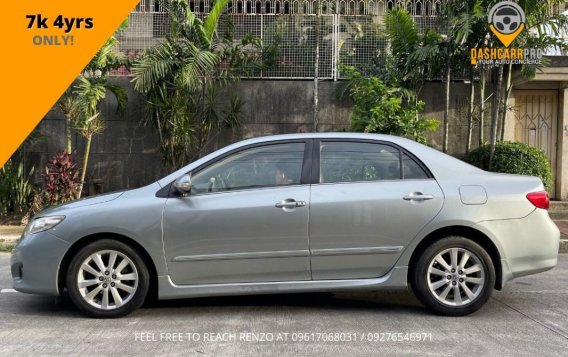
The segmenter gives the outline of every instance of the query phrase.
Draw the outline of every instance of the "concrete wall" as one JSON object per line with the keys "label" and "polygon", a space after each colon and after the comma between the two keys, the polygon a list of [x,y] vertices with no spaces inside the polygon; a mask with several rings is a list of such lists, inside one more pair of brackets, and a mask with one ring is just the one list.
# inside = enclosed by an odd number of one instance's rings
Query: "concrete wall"
{"label": "concrete wall", "polygon": [[[144,98],[135,92],[127,78],[114,78],[115,82],[119,83],[127,89],[129,100],[127,109],[123,112],[116,112],[116,104],[113,98],[106,100],[102,112],[108,126],[102,135],[94,136],[87,177],[97,184],[91,187],[91,193],[102,192],[139,187],[154,181],[166,173],[161,163],[157,134],[152,128],[143,125],[144,107]],[[238,94],[244,102],[243,114],[244,122],[240,128],[222,133],[207,151],[210,151],[245,138],[266,135],[286,133],[309,132],[313,130],[312,113],[313,81],[274,81],[244,80],[234,84],[226,93],[227,98],[230,93]],[[318,131],[349,131],[352,104],[349,98],[338,99],[338,94],[345,82],[324,81],[319,84],[320,119]],[[449,141],[449,153],[460,156],[465,152],[467,129],[467,105],[469,98],[469,86],[462,83],[452,84]],[[47,140],[34,147],[30,155],[31,162],[42,167],[51,155],[64,149],[65,120],[60,113],[51,110],[39,125],[40,132],[47,136]],[[429,83],[421,91],[420,98],[426,103],[425,116],[439,119],[441,123],[443,116],[443,83]],[[439,130],[428,135],[430,143],[437,148],[441,148],[442,134],[441,125]],[[75,133],[73,143],[79,154],[83,152],[84,139]],[[473,135],[473,144],[477,147],[479,131],[476,126]],[[79,164],[82,158],[76,158]]]}
{"label": "concrete wall", "polygon": [[[110,96],[103,104],[102,112],[106,125],[106,129],[102,134],[94,136],[91,148],[87,178],[97,183],[96,192],[105,192],[129,188],[139,187],[153,181],[164,174],[160,159],[158,138],[152,129],[144,126],[141,121],[144,115],[144,99],[138,95],[127,81],[121,79],[117,81],[127,90],[129,100],[126,110],[117,113],[115,99]],[[65,120],[63,115],[57,111],[51,110],[39,124],[39,130],[46,138],[33,147],[29,156],[30,162],[42,168],[52,155],[65,149]],[[81,164],[85,141],[86,140],[73,130],[73,150],[78,152],[76,163]]]}
{"label": "concrete wall", "polygon": [[[448,144],[448,154],[458,157],[463,157],[466,152],[468,124],[468,108],[470,97],[470,88],[469,84],[455,82],[451,84],[450,95],[450,102]],[[443,135],[444,90],[445,92],[444,84],[440,82],[433,82],[426,84],[420,93],[419,98],[425,102],[424,117],[437,119],[440,125],[437,131],[428,134],[427,139],[430,146],[442,151]],[[491,104],[489,101],[486,105],[484,128],[484,142],[488,142],[489,138],[490,118],[490,110]],[[480,129],[478,123],[474,121],[471,144],[471,151],[479,146],[479,141]],[[475,102],[478,102],[478,87],[476,87]]]}

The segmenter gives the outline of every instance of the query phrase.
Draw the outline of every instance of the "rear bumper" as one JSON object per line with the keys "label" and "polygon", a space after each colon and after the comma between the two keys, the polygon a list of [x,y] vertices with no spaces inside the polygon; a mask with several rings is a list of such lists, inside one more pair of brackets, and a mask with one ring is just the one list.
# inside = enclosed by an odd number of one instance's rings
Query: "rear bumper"
{"label": "rear bumper", "polygon": [[517,219],[486,221],[478,223],[482,231],[490,232],[500,252],[502,273],[502,283],[522,276],[539,273],[554,268],[557,263],[560,240],[560,232],[545,210],[535,209],[532,213],[522,219]]}
{"label": "rear bumper", "polygon": [[21,292],[28,293],[52,295],[59,295],[58,282],[58,274],[60,265],[65,253],[69,249],[69,244],[48,232],[41,232],[36,234],[23,238],[12,253],[11,260],[11,270],[14,289]]}

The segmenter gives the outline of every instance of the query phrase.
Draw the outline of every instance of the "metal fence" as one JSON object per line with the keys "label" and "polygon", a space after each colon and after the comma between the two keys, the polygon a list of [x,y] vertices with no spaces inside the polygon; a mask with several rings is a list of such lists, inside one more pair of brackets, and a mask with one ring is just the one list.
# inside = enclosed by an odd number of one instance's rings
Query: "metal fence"
{"label": "metal fence", "polygon": [[[323,79],[342,79],[339,69],[341,65],[350,65],[360,67],[371,65],[381,65],[386,58],[388,47],[384,31],[384,16],[387,10],[396,7],[407,9],[413,16],[419,30],[433,29],[442,34],[447,28],[443,20],[436,15],[442,4],[442,0],[353,0],[329,1],[321,0],[320,5],[320,40],[319,77]],[[221,19],[218,30],[220,34],[230,26],[234,40],[237,41],[249,34],[261,39],[264,46],[276,44],[278,49],[278,58],[269,69],[249,74],[253,78],[294,79],[308,79],[314,77],[315,50],[315,1],[285,0],[240,0],[229,3],[227,12]],[[130,57],[138,56],[164,39],[168,32],[168,16],[163,10],[160,3],[153,0],[142,0],[135,11],[130,14],[128,28],[118,34],[120,50]],[[190,8],[198,14],[206,14],[212,5],[206,1],[190,1]],[[117,75],[130,75],[123,67],[113,74]]]}
{"label": "metal fence", "polygon": [[[319,0],[320,8],[320,13],[324,14],[359,15],[384,15],[387,10],[395,8],[405,8],[412,16],[436,16],[439,12],[445,0]],[[228,5],[227,12],[235,14],[315,14],[316,5],[319,1],[313,0],[233,0]],[[141,0],[134,12],[164,12],[162,2],[158,0]],[[190,8],[194,13],[208,13],[212,6],[212,1],[208,0],[188,0]]]}
{"label": "metal fence", "polygon": [[[263,14],[259,15],[227,14],[219,24],[219,32],[225,31],[229,25],[233,29],[234,39],[240,39],[249,33],[261,39],[264,46],[274,46],[277,50],[277,55],[272,64],[268,69],[249,75],[254,78],[291,78],[302,79],[313,78],[314,74],[315,54],[315,35],[314,31],[315,15],[285,15]],[[335,19],[333,15],[321,15],[320,20],[320,29],[321,33],[320,42],[319,74],[321,78],[332,79],[334,75],[333,71],[334,67],[332,62],[334,57],[333,29],[335,24]]]}

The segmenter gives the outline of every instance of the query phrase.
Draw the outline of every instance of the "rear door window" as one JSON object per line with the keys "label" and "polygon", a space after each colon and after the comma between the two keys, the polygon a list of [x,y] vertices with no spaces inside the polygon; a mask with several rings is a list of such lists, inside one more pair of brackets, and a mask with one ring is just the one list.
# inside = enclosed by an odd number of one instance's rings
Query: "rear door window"
{"label": "rear door window", "polygon": [[322,142],[320,145],[320,183],[343,182],[373,181],[378,180],[397,180],[401,179],[400,161],[400,154],[399,150],[391,146],[382,144],[351,142]]}
{"label": "rear door window", "polygon": [[397,148],[386,144],[343,141],[339,142],[320,142],[320,183],[349,182],[412,179],[428,179],[429,175],[417,161]]}

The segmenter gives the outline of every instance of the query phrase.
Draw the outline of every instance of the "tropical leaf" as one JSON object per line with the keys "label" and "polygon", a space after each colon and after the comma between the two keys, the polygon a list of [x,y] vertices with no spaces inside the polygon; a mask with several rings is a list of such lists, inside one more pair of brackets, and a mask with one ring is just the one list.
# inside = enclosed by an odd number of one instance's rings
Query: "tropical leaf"
{"label": "tropical leaf", "polygon": [[211,44],[215,30],[216,32],[218,22],[221,15],[228,4],[230,0],[216,0],[205,21],[203,28],[206,40]]}
{"label": "tropical leaf", "polygon": [[74,93],[78,96],[79,100],[78,104],[83,115],[83,120],[86,120],[95,114],[98,110],[98,105],[106,95],[106,91],[105,82],[94,79],[88,79],[84,76],[80,76],[76,85]]}
{"label": "tropical leaf", "polygon": [[123,110],[125,109],[127,104],[128,98],[127,94],[123,87],[114,84],[108,83],[107,82],[105,86],[107,91],[109,91],[113,94],[117,101],[117,110]]}
{"label": "tropical leaf", "polygon": [[486,19],[487,15],[486,10],[481,0],[475,0],[469,9],[458,14],[452,19],[449,30],[453,32],[456,43],[460,45],[464,45],[468,43],[477,42],[481,41],[484,36],[481,32],[487,32],[486,25]]}
{"label": "tropical leaf", "polygon": [[179,66],[178,60],[177,59],[178,55],[169,41],[168,41],[146,52],[138,61],[134,63],[131,72],[134,77],[132,81],[136,90],[142,93],[147,93],[161,81],[168,77],[172,76],[172,72]]}
{"label": "tropical leaf", "polygon": [[232,128],[240,126],[242,121],[242,117],[241,117],[244,104],[240,97],[236,96],[233,94],[230,98],[230,102],[228,110],[224,111],[225,117],[226,118],[224,123],[227,127]]}
{"label": "tropical leaf", "polygon": [[218,57],[210,51],[201,49],[193,45],[189,47],[189,49],[184,62],[175,75],[175,81],[180,87],[185,88],[190,91],[194,91],[198,90],[202,87],[204,80],[214,75],[216,70],[216,66],[218,62]]}
{"label": "tropical leaf", "polygon": [[413,51],[416,46],[418,39],[418,33],[413,20],[409,13],[405,10],[399,9],[393,9],[388,12],[385,18],[385,26],[387,34],[390,40],[392,54],[396,59],[405,60],[409,54]]}
{"label": "tropical leaf", "polygon": [[54,107],[58,110],[63,114],[70,120],[74,120],[80,113],[79,102],[77,95],[73,92],[72,87],[69,87],[60,98]]}

